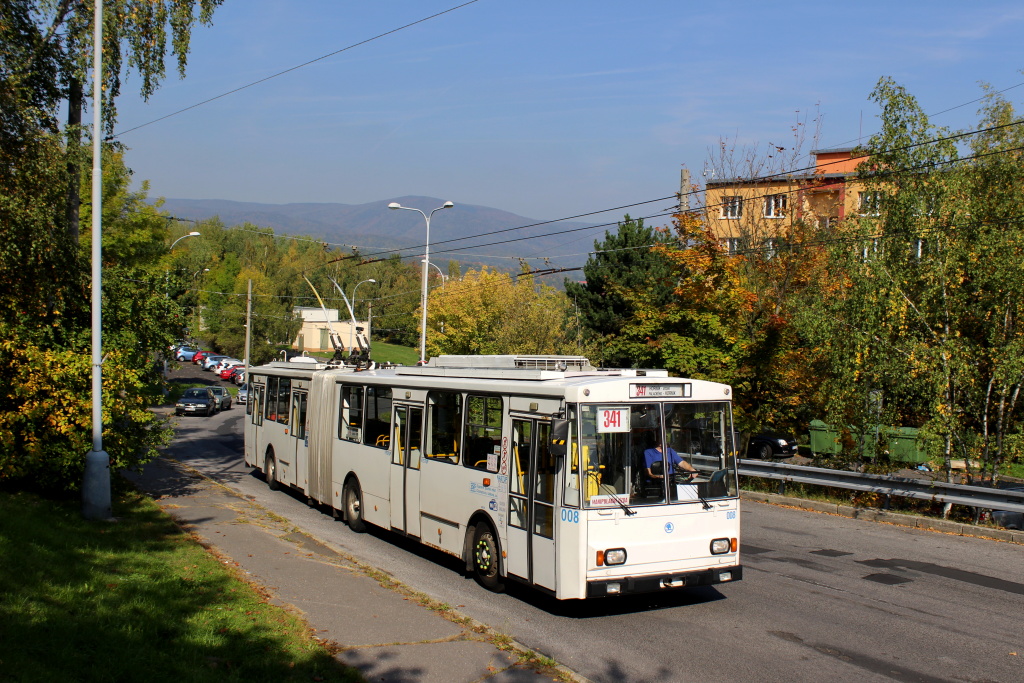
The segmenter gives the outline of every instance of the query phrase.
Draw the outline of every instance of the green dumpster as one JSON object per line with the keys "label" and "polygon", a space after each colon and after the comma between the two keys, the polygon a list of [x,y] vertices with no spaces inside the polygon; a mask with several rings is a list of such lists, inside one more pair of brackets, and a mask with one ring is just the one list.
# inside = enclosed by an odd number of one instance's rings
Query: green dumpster
{"label": "green dumpster", "polygon": [[840,435],[831,429],[827,424],[820,420],[812,420],[809,428],[810,444],[810,448],[813,455],[833,455],[841,453],[842,449],[840,443]]}
{"label": "green dumpster", "polygon": [[928,461],[924,440],[919,438],[919,429],[908,427],[891,428],[889,436],[889,456],[892,461],[920,464]]}

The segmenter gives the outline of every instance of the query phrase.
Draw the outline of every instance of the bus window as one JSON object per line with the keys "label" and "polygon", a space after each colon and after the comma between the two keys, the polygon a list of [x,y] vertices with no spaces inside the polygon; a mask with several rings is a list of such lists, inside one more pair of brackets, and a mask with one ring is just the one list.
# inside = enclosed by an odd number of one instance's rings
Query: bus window
{"label": "bus window", "polygon": [[258,426],[262,425],[264,416],[262,411],[265,401],[265,386],[261,385],[251,385],[250,397],[247,405],[247,409],[250,413],[252,423]]}
{"label": "bus window", "polygon": [[276,398],[277,404],[276,408],[277,422],[287,425],[289,421],[289,402],[291,390],[291,379],[282,377],[279,380],[278,390]]}
{"label": "bus window", "polygon": [[539,423],[537,426],[538,432],[537,444],[538,452],[533,456],[537,458],[536,469],[534,513],[534,533],[539,534],[548,538],[553,538],[555,486],[558,460],[549,452],[550,434],[551,423]]}
{"label": "bus window", "polygon": [[339,425],[338,439],[358,443],[362,442],[362,423],[364,386],[341,385]]}
{"label": "bus window", "polygon": [[530,452],[532,433],[532,422],[521,420],[513,420],[512,449],[512,466],[510,474],[509,490],[513,493],[527,494],[526,479],[529,475]]}
{"label": "bus window", "polygon": [[459,432],[462,423],[461,416],[461,394],[457,392],[437,391],[431,391],[428,397],[428,427],[427,449],[425,455],[428,459],[457,464],[459,460]]}
{"label": "bus window", "polygon": [[580,503],[579,484],[579,465],[580,457],[576,431],[576,410],[574,406],[568,406],[566,416],[569,421],[568,443],[566,444],[567,454],[566,459],[567,463],[565,484],[563,495],[563,504],[572,507],[578,507]]}
{"label": "bus window", "polygon": [[307,408],[308,403],[307,399],[308,395],[305,391],[300,392],[295,392],[292,396],[292,435],[298,439],[304,439],[306,430]]}
{"label": "bus window", "polygon": [[277,421],[277,400],[279,377],[267,377],[266,392],[266,399],[264,403],[264,414],[266,419],[270,421]]}
{"label": "bus window", "polygon": [[502,414],[502,401],[501,397],[471,395],[467,396],[467,409],[464,445],[464,465],[468,467],[495,472],[498,470],[498,455],[500,454]]}
{"label": "bus window", "polygon": [[370,386],[366,387],[364,410],[365,424],[363,432],[363,444],[383,449],[390,449],[390,438],[392,403],[392,389],[383,387]]}

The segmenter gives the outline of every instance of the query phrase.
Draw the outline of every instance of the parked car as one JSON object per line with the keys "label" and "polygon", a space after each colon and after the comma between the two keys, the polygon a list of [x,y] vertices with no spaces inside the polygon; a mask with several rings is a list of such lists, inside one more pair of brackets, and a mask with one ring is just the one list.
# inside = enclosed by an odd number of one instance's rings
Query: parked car
{"label": "parked car", "polygon": [[[993,510],[991,513],[991,518],[994,523],[1002,527],[1009,529],[1021,530],[1024,529],[1024,513],[999,510]],[[1024,492],[1024,487],[1010,487],[1006,490],[1017,492]]]}
{"label": "parked car", "polygon": [[239,384],[241,383],[236,380],[237,374],[246,372],[244,364],[231,366],[224,375],[223,373],[221,378]]}
{"label": "parked car", "polygon": [[200,364],[206,357],[212,353],[211,351],[200,350],[192,357],[192,362],[196,364]]}
{"label": "parked car", "polygon": [[214,366],[227,356],[223,355],[211,354],[206,356],[202,362],[202,368],[208,371],[212,370]]}
{"label": "parked car", "polygon": [[191,361],[199,349],[187,346],[180,346],[174,352],[174,357],[180,362]]}
{"label": "parked car", "polygon": [[228,357],[224,357],[212,367],[212,371],[219,376],[222,371],[227,367],[233,367],[233,365],[241,363],[241,361]]}
{"label": "parked car", "polygon": [[215,414],[218,410],[218,404],[213,392],[210,388],[202,387],[193,387],[185,390],[181,398],[176,402],[175,409],[175,414],[179,416],[187,414],[202,414],[208,416]]}
{"label": "parked car", "polygon": [[228,380],[236,367],[244,367],[241,361],[235,362],[222,362],[218,374],[222,380]]}
{"label": "parked car", "polygon": [[210,388],[218,402],[218,410],[223,410],[230,409],[232,405],[232,397],[226,388],[218,386],[210,387]]}
{"label": "parked car", "polygon": [[748,458],[757,458],[766,460],[778,457],[791,457],[797,454],[798,448],[794,437],[773,432],[763,432],[750,437],[746,453]]}
{"label": "parked car", "polygon": [[236,396],[236,399],[239,404],[248,404],[248,385],[244,383],[239,389]]}
{"label": "parked car", "polygon": [[235,373],[232,375],[231,380],[237,385],[242,386],[246,384],[246,371],[242,365],[241,367],[236,369]]}

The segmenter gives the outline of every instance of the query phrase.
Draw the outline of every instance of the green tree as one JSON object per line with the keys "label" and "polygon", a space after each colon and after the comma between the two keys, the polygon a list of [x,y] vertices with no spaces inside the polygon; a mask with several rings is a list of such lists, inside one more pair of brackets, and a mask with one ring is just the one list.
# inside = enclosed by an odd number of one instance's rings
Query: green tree
{"label": "green tree", "polygon": [[[1022,332],[1017,323],[1022,313],[1022,278],[1019,264],[1024,240],[1018,216],[1024,189],[1019,150],[1024,138],[1015,126],[996,129],[971,137],[971,157],[962,160],[953,141],[931,142],[949,132],[932,126],[913,97],[890,79],[882,79],[872,96],[881,106],[882,130],[869,141],[870,162],[861,166],[866,189],[880,198],[876,215],[866,215],[848,225],[847,243],[832,248],[833,269],[843,278],[836,297],[819,297],[814,332],[829,354],[830,413],[836,423],[858,425],[857,432],[874,422],[924,427],[932,436],[933,449],[944,459],[947,473],[953,456],[979,460],[990,475],[1007,456],[1007,438],[1019,429],[1017,398],[1022,380]],[[1013,107],[990,93],[982,110],[982,129],[1014,120]],[[871,397],[884,397],[881,408]]]}
{"label": "green tree", "polygon": [[[17,480],[59,488],[76,489],[88,444],[89,386],[90,269],[88,257],[78,243],[79,187],[91,183],[81,176],[80,112],[91,38],[92,6],[70,0],[8,0],[0,5],[0,221],[6,231],[0,249],[0,403],[0,480]],[[169,343],[171,327],[180,322],[181,311],[168,296],[153,261],[166,235],[166,224],[143,204],[145,192],[129,194],[119,147],[104,146],[104,173],[110,185],[106,190],[104,284],[104,446],[115,468],[130,467],[149,458],[167,434],[147,407],[151,399],[148,386],[154,378],[153,354]],[[201,21],[207,21],[220,0],[116,0],[105,4],[104,132],[112,131],[122,74],[135,70],[142,78],[142,95],[148,97],[164,74],[164,51],[169,43],[183,71],[196,7]],[[56,114],[64,101],[69,105],[69,124],[61,131]]]}
{"label": "green tree", "polygon": [[533,278],[523,273],[516,279],[511,274],[483,267],[480,271],[470,270],[463,276],[431,291],[428,301],[428,323],[427,346],[428,355],[451,354],[469,355],[484,354],[579,354],[580,350],[575,338],[575,326],[570,324],[570,309],[565,295],[552,288],[535,283]]}
{"label": "green tree", "polygon": [[[644,225],[643,219],[633,219],[626,215],[614,235],[606,230],[604,241],[594,241],[595,250],[583,268],[585,282],[565,281],[566,294],[578,312],[580,322],[591,340],[600,340],[601,355],[600,362],[609,366],[632,367],[644,355],[637,349],[633,349],[624,341],[634,336],[624,327],[634,314],[637,301],[641,299],[656,307],[663,306],[671,300],[673,286],[669,265],[663,255],[652,248],[670,239],[669,234]],[[614,345],[604,345],[607,340],[619,340]]]}

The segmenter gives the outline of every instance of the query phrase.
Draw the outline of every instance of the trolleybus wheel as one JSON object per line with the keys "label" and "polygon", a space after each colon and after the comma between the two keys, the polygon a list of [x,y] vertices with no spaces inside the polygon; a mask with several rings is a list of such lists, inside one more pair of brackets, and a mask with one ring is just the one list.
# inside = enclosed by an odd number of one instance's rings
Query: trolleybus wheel
{"label": "trolleybus wheel", "polygon": [[502,591],[504,587],[499,571],[499,558],[500,554],[494,531],[487,523],[478,523],[475,530],[472,550],[473,556],[473,565],[477,581],[484,587],[491,591],[498,592]]}
{"label": "trolleybus wheel", "polygon": [[357,484],[353,482],[346,483],[344,491],[344,504],[345,518],[348,525],[354,532],[361,533],[366,530],[366,525],[362,515],[360,490]]}
{"label": "trolleybus wheel", "polygon": [[280,485],[277,476],[276,462],[272,454],[267,454],[265,464],[265,478],[270,490],[275,491],[279,489]]}

